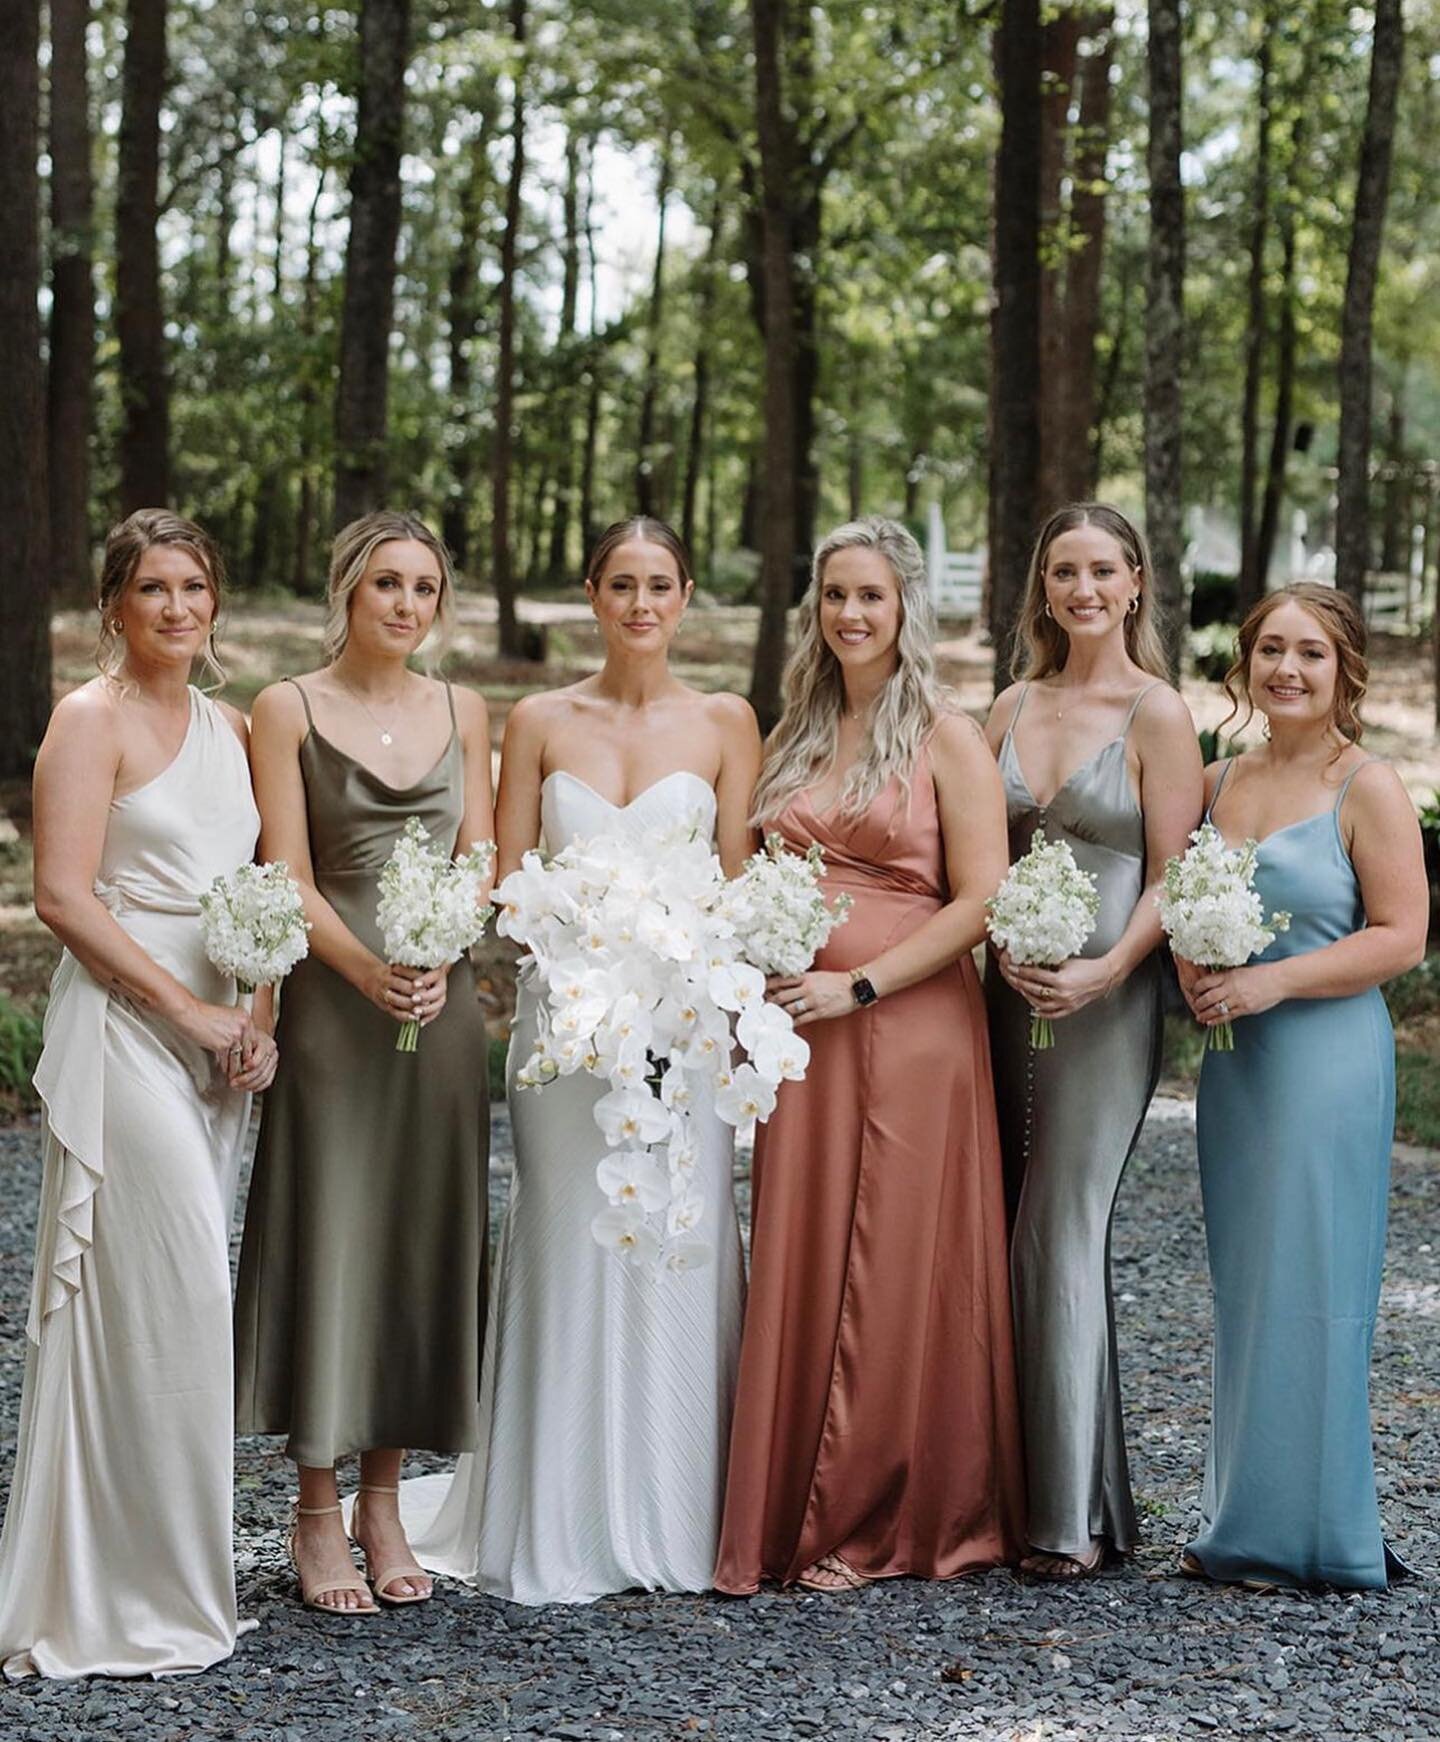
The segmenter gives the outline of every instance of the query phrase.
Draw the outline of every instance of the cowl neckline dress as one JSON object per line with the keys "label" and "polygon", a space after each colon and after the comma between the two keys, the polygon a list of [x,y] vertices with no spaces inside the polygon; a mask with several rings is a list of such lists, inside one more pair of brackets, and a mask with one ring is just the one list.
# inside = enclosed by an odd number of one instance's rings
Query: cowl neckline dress
{"label": "cowl neckline dress", "polygon": [[[18,1447],[0,1551],[0,1654],[7,1676],[161,1675],[201,1670],[231,1654],[237,1633],[232,1543],[233,1432],[228,1237],[250,1097],[230,1090],[213,1058],[161,1019],[100,982],[66,949],[53,976],[36,1084],[43,1102],[44,1165]],[[219,705],[192,688],[190,726],[179,753],[158,776],[111,803],[95,893],[134,941],[204,1002],[233,1005],[236,985],[205,956],[198,899],[214,879],[250,862],[259,830],[245,752]]]}
{"label": "cowl neckline dress", "polygon": [[[752,1259],[716,1586],[731,1593],[751,1593],[764,1578],[787,1583],[832,1551],[866,1577],[950,1577],[1014,1559],[1024,1538],[1023,1473],[1016,1404],[1002,1181],[983,1004],[969,955],[867,1008],[802,1028],[813,1052],[805,1080],[781,1084],[776,1110],[758,1134],[754,1169]],[[855,905],[816,959],[816,968],[842,972],[870,962],[932,917],[950,897],[929,751],[920,752],[908,794],[896,778],[858,818],[819,808],[803,793],[770,823],[794,852],[821,844],[826,894],[849,893]]]}

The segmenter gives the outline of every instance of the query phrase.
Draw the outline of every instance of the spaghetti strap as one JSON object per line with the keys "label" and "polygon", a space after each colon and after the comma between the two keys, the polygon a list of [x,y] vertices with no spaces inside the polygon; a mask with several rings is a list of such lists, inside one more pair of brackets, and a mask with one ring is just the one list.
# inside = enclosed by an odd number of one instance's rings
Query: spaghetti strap
{"label": "spaghetti strap", "polygon": [[1333,808],[1337,816],[1352,782],[1363,769],[1382,758],[1372,756],[1367,758],[1355,767],[1345,779],[1339,791]]}
{"label": "spaghetti strap", "polygon": [[286,677],[283,681],[292,684],[301,696],[309,730],[313,732],[315,728],[311,706],[307,695],[303,687],[298,680],[292,677]]}
{"label": "spaghetti strap", "polygon": [[1013,733],[1028,695],[1031,684],[1027,681],[1020,685],[1020,693],[1005,732],[1004,739],[1009,739]]}
{"label": "spaghetti strap", "polygon": [[1140,706],[1148,695],[1155,689],[1163,685],[1164,680],[1157,679],[1150,684],[1144,687],[1134,699],[1125,720],[1121,735],[1122,738],[1127,737],[1133,721]]}
{"label": "spaghetti strap", "polygon": [[1205,810],[1204,820],[1208,822],[1212,819],[1214,805],[1218,801],[1229,774],[1234,764],[1234,758],[1226,760],[1214,792]]}
{"label": "spaghetti strap", "polygon": [[453,689],[449,679],[443,679],[453,730],[458,731],[458,724],[453,697]]}

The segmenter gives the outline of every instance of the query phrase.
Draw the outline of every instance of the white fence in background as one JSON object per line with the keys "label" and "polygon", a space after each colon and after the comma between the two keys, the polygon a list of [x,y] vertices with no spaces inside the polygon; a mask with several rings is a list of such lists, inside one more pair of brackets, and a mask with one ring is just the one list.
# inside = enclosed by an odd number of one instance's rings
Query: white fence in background
{"label": "white fence in background", "polygon": [[971,619],[978,617],[981,606],[986,557],[984,550],[951,554],[946,550],[943,518],[939,504],[932,501],[928,512],[926,550],[929,589],[938,616]]}

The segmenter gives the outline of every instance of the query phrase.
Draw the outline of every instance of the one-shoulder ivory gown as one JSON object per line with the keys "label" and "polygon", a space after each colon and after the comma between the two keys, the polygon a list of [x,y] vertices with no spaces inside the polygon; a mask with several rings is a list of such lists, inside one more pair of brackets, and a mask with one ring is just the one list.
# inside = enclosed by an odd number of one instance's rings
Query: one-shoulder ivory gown
{"label": "one-shoulder ivory gown", "polygon": [[[732,1190],[732,1132],[711,1112],[696,1110],[697,1178],[707,1206],[700,1233],[713,1250],[712,1262],[691,1272],[655,1275],[625,1263],[595,1243],[590,1224],[603,1205],[594,1166],[606,1148],[592,1111],[608,1085],[581,1073],[532,1091],[515,1088],[514,1075],[533,1047],[536,1001],[522,974],[510,1049],[508,1094],[515,1136],[515,1172],[495,1269],[481,1381],[478,1452],[461,1458],[454,1474],[403,1483],[402,1514],[420,1563],[518,1603],[584,1602],[630,1588],[696,1591],[710,1587],[717,1543],[743,1294],[742,1260]],[[642,834],[697,814],[704,829],[714,829],[715,794],[703,779],[682,770],[659,781],[619,808],[564,771],[549,775],[541,793],[544,841],[549,850],[617,828]]]}
{"label": "one-shoulder ivory gown", "polygon": [[[237,1626],[232,1550],[233,1422],[228,1236],[249,1098],[230,1090],[209,1054],[98,981],[66,950],[54,975],[36,1084],[44,1103],[44,1169],[18,1446],[0,1553],[0,1658],[7,1676],[152,1675],[201,1670],[232,1652]],[[181,750],[162,773],[111,804],[96,893],[136,942],[204,1002],[234,1003],[235,983],[209,963],[203,948],[198,898],[214,879],[251,860],[258,830],[245,753],[219,706],[192,688],[190,725]]]}

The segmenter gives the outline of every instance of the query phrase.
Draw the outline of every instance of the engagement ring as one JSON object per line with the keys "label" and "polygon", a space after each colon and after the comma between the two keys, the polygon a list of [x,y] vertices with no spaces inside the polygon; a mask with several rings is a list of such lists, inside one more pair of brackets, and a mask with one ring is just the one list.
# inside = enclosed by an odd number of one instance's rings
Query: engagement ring
{"label": "engagement ring", "polygon": [[1222,1015],[1229,1015],[1229,1009],[1228,1002],[1222,999],[1219,1004],[1218,1008]]}

